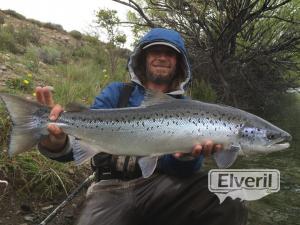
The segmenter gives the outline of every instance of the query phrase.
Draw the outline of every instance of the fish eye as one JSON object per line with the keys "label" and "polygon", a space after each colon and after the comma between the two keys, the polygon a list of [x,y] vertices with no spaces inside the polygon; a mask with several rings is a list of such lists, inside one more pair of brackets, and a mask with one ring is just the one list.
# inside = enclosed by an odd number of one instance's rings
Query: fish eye
{"label": "fish eye", "polygon": [[267,133],[267,135],[266,135],[269,140],[273,140],[279,138],[280,136],[280,134],[274,133]]}

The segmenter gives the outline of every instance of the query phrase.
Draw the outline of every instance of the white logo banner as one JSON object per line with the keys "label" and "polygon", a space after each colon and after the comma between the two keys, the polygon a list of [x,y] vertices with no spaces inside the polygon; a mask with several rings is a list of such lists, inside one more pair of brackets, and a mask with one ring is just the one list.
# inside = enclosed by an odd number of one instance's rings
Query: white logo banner
{"label": "white logo banner", "polygon": [[275,169],[211,169],[208,174],[208,186],[209,190],[217,195],[221,204],[228,196],[234,199],[246,200],[248,201],[257,200],[269,194],[280,191],[280,172]]}

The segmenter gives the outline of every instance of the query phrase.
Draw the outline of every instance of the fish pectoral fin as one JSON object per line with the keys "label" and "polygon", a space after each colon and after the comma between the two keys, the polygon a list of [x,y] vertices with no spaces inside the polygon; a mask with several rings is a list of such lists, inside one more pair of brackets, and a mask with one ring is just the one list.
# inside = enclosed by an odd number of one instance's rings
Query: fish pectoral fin
{"label": "fish pectoral fin", "polygon": [[231,166],[232,166],[236,159],[241,148],[239,145],[233,145],[228,149],[223,149],[223,150],[213,154],[213,157],[219,169],[220,168],[228,168]]}
{"label": "fish pectoral fin", "polygon": [[142,172],[143,177],[146,178],[150,177],[154,172],[156,168],[157,164],[158,158],[157,156],[150,156],[148,157],[143,157],[138,160],[138,163]]}
{"label": "fish pectoral fin", "polygon": [[91,158],[98,153],[102,151],[102,149],[98,146],[92,144],[86,141],[79,139],[75,139],[73,146],[72,144],[73,150],[73,157],[76,164],[79,165]]}

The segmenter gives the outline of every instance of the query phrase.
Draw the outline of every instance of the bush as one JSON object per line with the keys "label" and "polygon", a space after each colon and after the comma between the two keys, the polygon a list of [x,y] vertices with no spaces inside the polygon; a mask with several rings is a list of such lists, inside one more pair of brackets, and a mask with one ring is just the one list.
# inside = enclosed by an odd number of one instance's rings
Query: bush
{"label": "bush", "polygon": [[73,37],[78,40],[81,40],[82,39],[82,35],[79,31],[75,30],[73,30],[70,32],[68,33]]}
{"label": "bush", "polygon": [[27,26],[22,26],[17,30],[15,38],[18,43],[24,46],[26,46],[29,44],[27,43],[32,43],[36,45],[38,45],[40,40],[40,34],[39,29],[35,28],[37,27]]}
{"label": "bush", "polygon": [[190,89],[190,95],[191,95],[193,99],[210,102],[212,102],[216,101],[217,97],[216,93],[208,83],[203,80],[193,80],[192,85],[192,86]]}
{"label": "bush", "polygon": [[43,25],[43,23],[37,20],[33,19],[27,19],[27,21],[31,22],[33,24],[39,26],[37,27],[42,27]]}
{"label": "bush", "polygon": [[57,64],[60,60],[61,54],[58,50],[52,47],[46,46],[39,49],[39,59],[43,62],[47,64],[53,65]]}
{"label": "bush", "polygon": [[11,9],[7,10],[3,10],[4,13],[11,16],[21,20],[25,20],[26,18],[26,17],[20,14],[13,10],[9,10]]}
{"label": "bush", "polygon": [[48,21],[48,23],[44,23],[43,26],[44,27],[49,29],[54,30],[65,32],[62,26],[58,24],[49,23]]}
{"label": "bush", "polygon": [[5,18],[1,13],[0,16],[0,25],[5,23]]}
{"label": "bush", "polygon": [[40,39],[40,34],[34,27],[26,26],[22,27],[17,30],[11,25],[8,25],[4,26],[0,26],[0,50],[7,50],[15,54],[21,53],[25,53],[25,48],[30,42],[36,44],[38,44]]}
{"label": "bush", "polygon": [[39,49],[35,47],[32,47],[27,49],[25,54],[24,57],[26,60],[26,62],[24,63],[29,70],[35,73],[37,73],[39,70]]}
{"label": "bush", "polygon": [[15,32],[13,27],[11,26],[4,26],[0,27],[0,50],[6,50],[11,52],[15,54],[20,53],[22,52],[18,45],[17,44],[15,38]]}

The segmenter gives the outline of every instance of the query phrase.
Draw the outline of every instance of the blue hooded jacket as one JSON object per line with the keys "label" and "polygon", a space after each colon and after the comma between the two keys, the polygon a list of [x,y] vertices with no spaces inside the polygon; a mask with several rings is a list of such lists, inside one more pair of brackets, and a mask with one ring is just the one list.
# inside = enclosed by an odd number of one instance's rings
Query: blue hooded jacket
{"label": "blue hooded jacket", "polygon": [[[131,81],[135,84],[133,91],[129,99],[128,106],[133,107],[140,106],[144,98],[145,90],[139,76],[143,76],[145,74],[137,74],[137,67],[143,51],[143,47],[152,43],[165,43],[179,49],[185,69],[185,78],[176,89],[168,93],[170,95],[178,98],[182,98],[186,88],[191,79],[190,65],[189,64],[186,51],[183,40],[179,34],[174,30],[159,28],[154,28],[144,36],[134,50],[129,59],[128,66],[129,73],[131,77]],[[162,171],[170,175],[181,176],[187,176],[200,169],[203,159],[203,155],[200,156],[192,160],[184,161],[176,158],[171,155],[165,155],[160,158],[158,167]],[[93,109],[106,108],[116,108],[120,97],[120,95],[125,83],[115,82],[107,86],[96,98],[94,103],[91,108]]]}

